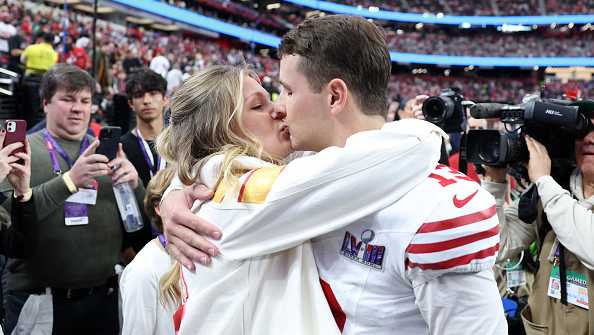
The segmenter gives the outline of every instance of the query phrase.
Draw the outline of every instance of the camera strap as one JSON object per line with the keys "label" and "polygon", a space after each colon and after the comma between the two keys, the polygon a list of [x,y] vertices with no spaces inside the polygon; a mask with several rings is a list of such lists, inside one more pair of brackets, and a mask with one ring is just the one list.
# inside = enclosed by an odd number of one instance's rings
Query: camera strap
{"label": "camera strap", "polygon": [[[565,247],[560,243],[555,243],[556,247],[553,260],[553,265],[558,267],[560,290],[560,302],[564,305],[568,305],[567,280],[567,270],[565,256]],[[543,212],[542,216],[543,222],[543,226],[551,227],[545,212]]]}
{"label": "camera strap", "polygon": [[461,173],[466,174],[467,174],[467,169],[466,148],[466,134],[465,132],[461,134],[459,150],[460,151],[458,164],[458,168]]}
{"label": "camera strap", "polygon": [[560,300],[563,305],[568,305],[567,298],[567,272],[565,258],[565,249],[563,245],[559,242],[557,252],[558,250],[559,268],[561,292],[561,298]]}

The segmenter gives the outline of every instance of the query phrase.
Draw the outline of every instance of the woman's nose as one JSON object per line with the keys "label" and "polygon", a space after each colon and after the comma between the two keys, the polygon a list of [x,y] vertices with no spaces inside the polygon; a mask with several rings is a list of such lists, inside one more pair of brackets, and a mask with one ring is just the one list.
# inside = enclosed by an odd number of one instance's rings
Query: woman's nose
{"label": "woman's nose", "polygon": [[282,105],[284,104],[274,103],[270,113],[271,118],[275,120],[283,120],[286,116],[286,109],[284,105]]}

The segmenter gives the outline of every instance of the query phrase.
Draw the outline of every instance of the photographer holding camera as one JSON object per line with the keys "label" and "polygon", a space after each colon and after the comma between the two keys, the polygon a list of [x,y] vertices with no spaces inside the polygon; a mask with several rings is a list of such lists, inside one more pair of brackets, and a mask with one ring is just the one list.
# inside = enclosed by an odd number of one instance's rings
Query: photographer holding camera
{"label": "photographer holding camera", "polygon": [[[594,278],[594,214],[592,210],[594,203],[594,131],[590,131],[583,139],[576,141],[576,157],[577,167],[570,176],[569,192],[562,188],[551,176],[551,160],[545,146],[527,135],[526,142],[529,152],[528,173],[530,179],[536,186],[542,208],[536,220],[536,224],[527,224],[518,218],[518,201],[512,203],[500,216],[500,244],[499,261],[514,258],[536,240],[539,247],[539,266],[528,302],[528,306],[522,312],[522,318],[527,334],[594,334],[594,312],[588,300],[594,298],[593,282]],[[489,167],[487,171],[484,186],[496,197],[499,207],[503,205],[505,169]]]}

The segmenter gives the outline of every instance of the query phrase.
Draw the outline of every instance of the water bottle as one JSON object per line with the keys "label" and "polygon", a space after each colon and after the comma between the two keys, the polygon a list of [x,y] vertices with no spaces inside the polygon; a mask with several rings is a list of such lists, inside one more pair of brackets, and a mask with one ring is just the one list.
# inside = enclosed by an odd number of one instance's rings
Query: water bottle
{"label": "water bottle", "polygon": [[121,183],[113,186],[114,193],[125,231],[128,232],[134,232],[139,230],[143,227],[143,223],[134,193],[129,183]]}

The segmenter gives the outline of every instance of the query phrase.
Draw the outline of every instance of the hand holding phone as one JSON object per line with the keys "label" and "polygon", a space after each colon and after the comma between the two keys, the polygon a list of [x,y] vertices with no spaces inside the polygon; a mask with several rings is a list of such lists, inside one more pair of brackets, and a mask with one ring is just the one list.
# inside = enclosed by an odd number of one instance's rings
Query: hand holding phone
{"label": "hand holding phone", "polygon": [[111,175],[111,170],[107,164],[108,160],[106,156],[97,154],[96,151],[99,146],[99,141],[94,141],[77,159],[70,170],[68,171],[70,178],[75,185],[80,188],[87,188],[92,184],[94,179],[100,176]]}
{"label": "hand holding phone", "polygon": [[104,155],[111,161],[116,158],[117,150],[121,135],[121,127],[107,126],[101,129],[99,137],[100,144],[96,151],[96,154]]}
{"label": "hand holding phone", "polygon": [[4,129],[6,132],[2,148],[14,143],[22,143],[22,146],[13,151],[12,153],[15,154],[19,152],[25,152],[25,142],[27,125],[25,120],[4,120]]}
{"label": "hand holding phone", "polygon": [[26,122],[23,120],[5,120],[4,127],[0,133],[0,181],[7,177],[17,196],[24,195],[30,188],[30,151],[26,137]]}

